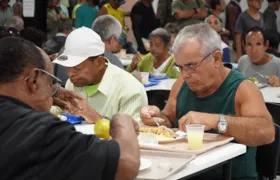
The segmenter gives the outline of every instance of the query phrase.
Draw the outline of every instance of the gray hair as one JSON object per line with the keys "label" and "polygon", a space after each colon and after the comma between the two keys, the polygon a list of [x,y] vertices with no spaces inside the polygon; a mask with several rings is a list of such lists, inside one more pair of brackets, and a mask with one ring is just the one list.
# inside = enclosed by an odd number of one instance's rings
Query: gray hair
{"label": "gray hair", "polygon": [[158,28],[156,29],[150,33],[149,38],[150,39],[153,37],[158,37],[163,41],[165,45],[168,45],[170,43],[171,37],[171,36],[166,29],[160,28]]}
{"label": "gray hair", "polygon": [[210,53],[216,50],[220,50],[222,54],[221,38],[220,35],[211,28],[209,24],[205,23],[198,23],[200,24],[196,24],[188,26],[187,26],[181,30],[176,38],[172,49],[175,54],[178,50],[179,50],[184,46],[185,46],[188,41],[188,39],[192,38],[196,38],[199,42],[201,46],[200,48],[200,52],[201,56],[206,56]]}
{"label": "gray hair", "polygon": [[4,26],[6,28],[12,27],[15,28],[20,31],[23,29],[24,29],[24,22],[22,18],[17,16],[12,16],[8,18],[7,19]]}
{"label": "gray hair", "polygon": [[111,36],[115,35],[117,38],[121,35],[122,31],[122,27],[120,23],[117,19],[110,15],[102,15],[96,19],[92,25],[92,30],[93,30],[101,37],[102,41],[104,41],[108,40]]}

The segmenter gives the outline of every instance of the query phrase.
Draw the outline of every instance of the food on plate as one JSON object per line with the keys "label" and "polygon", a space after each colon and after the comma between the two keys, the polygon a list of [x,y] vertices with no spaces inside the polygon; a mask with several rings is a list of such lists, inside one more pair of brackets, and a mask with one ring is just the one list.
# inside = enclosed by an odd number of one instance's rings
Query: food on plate
{"label": "food on plate", "polygon": [[94,129],[94,133],[97,137],[107,139],[111,138],[110,137],[109,130],[110,132],[110,121],[106,119],[102,119],[98,120],[95,124]]}
{"label": "food on plate", "polygon": [[152,133],[160,136],[160,139],[169,138],[176,138],[177,136],[174,131],[169,128],[165,127],[167,126],[151,127],[144,126],[140,128],[140,132],[145,133]]}
{"label": "food on plate", "polygon": [[258,79],[254,77],[252,77],[248,78],[256,84],[260,83],[259,82]]}

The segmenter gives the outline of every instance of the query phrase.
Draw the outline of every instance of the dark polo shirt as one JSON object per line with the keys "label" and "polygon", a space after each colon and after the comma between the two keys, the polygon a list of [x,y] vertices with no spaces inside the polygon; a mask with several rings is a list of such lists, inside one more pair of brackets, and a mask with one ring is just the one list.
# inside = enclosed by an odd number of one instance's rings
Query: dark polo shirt
{"label": "dark polo shirt", "polygon": [[0,173],[0,180],[33,180],[37,179],[44,180],[89,180],[114,179],[117,169],[120,153],[120,149],[118,143],[112,140],[101,140],[92,135],[84,135],[76,131],[74,127],[66,122],[62,122],[55,116],[49,113],[38,112],[22,102],[13,98],[5,96],[0,96]]}

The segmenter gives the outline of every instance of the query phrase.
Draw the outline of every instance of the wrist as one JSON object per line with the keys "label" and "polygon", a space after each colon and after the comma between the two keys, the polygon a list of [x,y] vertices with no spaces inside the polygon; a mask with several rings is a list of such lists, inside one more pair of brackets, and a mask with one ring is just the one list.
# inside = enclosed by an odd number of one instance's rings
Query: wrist
{"label": "wrist", "polygon": [[220,121],[220,115],[218,114],[213,114],[212,117],[212,123],[213,121],[212,125],[212,129],[218,130],[218,125]]}

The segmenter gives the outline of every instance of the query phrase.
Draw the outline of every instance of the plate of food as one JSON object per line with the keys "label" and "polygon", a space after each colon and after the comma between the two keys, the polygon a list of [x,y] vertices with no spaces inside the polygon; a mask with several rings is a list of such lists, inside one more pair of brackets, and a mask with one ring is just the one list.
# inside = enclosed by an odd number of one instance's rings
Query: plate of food
{"label": "plate of food", "polygon": [[140,126],[140,133],[150,133],[155,134],[158,141],[158,143],[167,143],[174,142],[181,139],[186,138],[185,136],[181,136],[173,130],[165,126],[153,127],[146,126],[142,126],[141,128]]}

